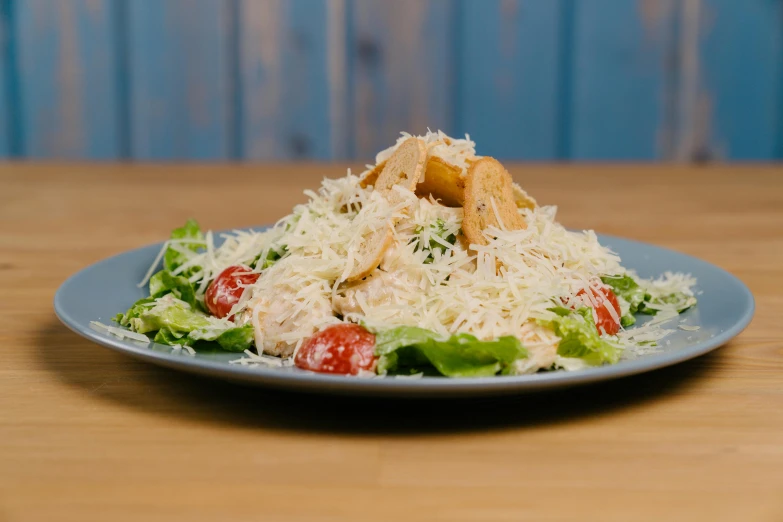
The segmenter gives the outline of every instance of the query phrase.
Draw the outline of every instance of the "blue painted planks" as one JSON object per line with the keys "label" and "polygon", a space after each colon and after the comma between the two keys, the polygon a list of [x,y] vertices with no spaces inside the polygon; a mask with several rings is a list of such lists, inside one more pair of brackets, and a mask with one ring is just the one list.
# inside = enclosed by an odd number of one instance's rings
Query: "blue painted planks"
{"label": "blue painted planks", "polygon": [[543,2],[535,0],[496,0],[479,2],[468,0],[461,0],[458,29],[459,67],[459,95],[455,108],[458,134],[469,133],[476,142],[480,153],[501,158],[526,159],[550,159],[556,157],[558,120],[558,91],[560,47],[560,6],[558,1]]}
{"label": "blue painted planks", "polygon": [[20,128],[16,128],[21,152],[32,158],[74,158],[113,159],[120,153],[119,110],[115,65],[117,60],[113,29],[117,2],[113,0],[66,0],[54,2],[47,0],[25,0],[14,4],[13,21],[17,38],[14,44],[18,65]]}
{"label": "blue painted planks", "polygon": [[[283,99],[286,110],[286,123],[285,127],[287,148],[291,157],[325,159],[331,157],[332,149],[330,138],[331,123],[329,110],[330,90],[328,70],[328,27],[327,4],[325,0],[287,0],[285,4],[284,22],[288,33],[281,48],[283,64],[283,76],[286,86]],[[344,53],[344,48],[335,50]]]}
{"label": "blue painted planks", "polygon": [[7,0],[0,0],[0,159],[18,155],[18,144],[15,136],[18,125],[18,118],[13,108],[18,105],[15,101],[16,85],[15,51],[14,46],[15,42],[14,27],[12,21],[11,3]]}
{"label": "blue painted planks", "polygon": [[716,155],[735,160],[759,160],[783,157],[782,117],[783,75],[783,2],[767,0],[748,0],[742,3],[731,0],[703,0],[700,30],[700,62],[701,85],[706,105],[701,115],[710,127],[710,148]]}
{"label": "blue painted planks", "polygon": [[344,102],[335,96],[344,83],[345,71],[332,54],[345,54],[344,44],[333,33],[344,30],[344,2],[320,0],[241,0],[239,6],[238,29],[240,33],[238,77],[240,97],[239,112],[242,157],[255,160],[272,159],[325,159],[344,156],[344,140],[336,126],[345,124],[343,114],[334,113],[344,107]]}
{"label": "blue painted planks", "polygon": [[393,2],[385,0],[362,0],[351,2],[350,33],[348,53],[352,66],[352,95],[353,151],[358,159],[369,160],[380,150],[392,145],[402,130],[421,135],[428,128],[453,132],[452,114],[454,97],[454,55],[453,39],[455,3],[444,0],[402,0]]}
{"label": "blue painted planks", "polygon": [[205,160],[230,158],[233,126],[233,111],[230,54],[232,36],[230,32],[234,3],[220,0],[134,0],[126,4],[127,12],[130,148],[133,158],[144,160],[182,159]]}
{"label": "blue painted planks", "polygon": [[570,114],[567,119],[569,127],[561,130],[568,133],[562,155],[577,160],[648,160],[658,158],[665,154],[664,143],[670,135],[667,101],[672,100],[668,90],[672,88],[671,76],[676,72],[667,59],[675,43],[673,27],[676,11],[675,1],[663,0],[633,2],[625,0],[592,0],[588,2],[570,1],[566,6],[572,10],[573,24],[570,88],[561,103]]}

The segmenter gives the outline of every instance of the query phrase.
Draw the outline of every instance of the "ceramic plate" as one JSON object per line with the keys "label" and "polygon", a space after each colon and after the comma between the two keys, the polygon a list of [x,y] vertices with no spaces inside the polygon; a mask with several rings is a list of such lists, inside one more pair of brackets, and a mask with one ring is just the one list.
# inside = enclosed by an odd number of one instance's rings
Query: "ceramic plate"
{"label": "ceramic plate", "polygon": [[[641,277],[657,276],[668,270],[689,273],[697,278],[698,305],[673,320],[671,324],[675,331],[662,342],[658,352],[623,360],[617,364],[571,372],[559,371],[520,376],[462,379],[435,377],[415,379],[385,378],[360,378],[312,373],[294,368],[248,367],[229,363],[240,356],[234,353],[198,353],[194,356],[182,351],[174,351],[168,346],[120,339],[90,326],[91,320],[110,325],[113,316],[128,309],[132,303],[145,296],[145,288],[136,287],[161,248],[161,244],[140,248],[103,260],[71,276],[57,291],[54,302],[55,311],[62,322],[77,334],[106,347],[145,361],[178,370],[241,382],[309,391],[365,395],[408,396],[440,396],[504,394],[564,387],[601,381],[646,372],[681,362],[704,354],[722,345],[740,333],[751,321],[755,301],[746,286],[731,274],[702,260],[656,246],[599,234],[599,241],[619,254],[625,267],[635,269]],[[698,326],[696,331],[681,330],[679,324]]]}

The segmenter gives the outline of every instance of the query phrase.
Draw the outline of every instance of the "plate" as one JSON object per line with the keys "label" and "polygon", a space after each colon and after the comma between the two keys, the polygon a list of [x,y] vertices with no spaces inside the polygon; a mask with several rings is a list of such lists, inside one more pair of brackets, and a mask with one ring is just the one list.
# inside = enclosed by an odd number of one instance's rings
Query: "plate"
{"label": "plate", "polygon": [[[662,342],[658,352],[621,360],[618,364],[568,372],[561,371],[519,376],[459,379],[439,377],[412,378],[362,378],[312,373],[292,367],[283,368],[249,367],[229,363],[242,355],[234,353],[198,353],[194,355],[155,343],[146,344],[131,340],[124,340],[90,327],[91,320],[111,325],[111,318],[145,295],[146,288],[137,287],[161,247],[161,243],[126,252],[101,261],[78,272],[63,283],[55,295],[54,306],[56,314],[65,325],[78,334],[101,345],[141,360],[178,370],[233,381],[307,391],[365,395],[408,396],[471,396],[514,393],[566,387],[608,380],[654,370],[700,356],[722,345],[739,334],[750,323],[754,310],[754,300],[748,288],[738,279],[722,269],[694,257],[647,244],[600,234],[599,241],[619,254],[625,267],[635,269],[641,277],[655,277],[668,270],[690,273],[697,278],[698,305],[671,321],[675,331]],[[681,323],[701,327],[696,332],[677,328]]]}

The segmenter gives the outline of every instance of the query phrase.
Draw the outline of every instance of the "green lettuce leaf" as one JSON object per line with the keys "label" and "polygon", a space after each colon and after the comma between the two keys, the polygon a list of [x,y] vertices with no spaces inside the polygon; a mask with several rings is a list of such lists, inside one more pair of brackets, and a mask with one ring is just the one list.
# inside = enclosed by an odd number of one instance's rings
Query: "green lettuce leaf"
{"label": "green lettuce leaf", "polygon": [[144,309],[135,317],[129,320],[132,330],[142,333],[154,332],[163,329],[168,329],[173,332],[188,333],[195,330],[212,328],[215,324],[208,315],[193,309],[186,303],[173,299],[168,299],[173,296],[168,295],[157,300],[154,307]]}
{"label": "green lettuce leaf", "polygon": [[[558,355],[565,357],[572,357],[579,358],[592,365],[600,365],[606,363],[613,364],[619,361],[620,349],[601,337],[594,323],[591,308],[585,307],[572,311],[559,306],[555,309],[550,309],[556,314],[556,318],[550,321],[540,321],[541,324],[552,328],[557,336],[561,338],[558,348]],[[568,311],[568,314],[563,314],[562,311]]]}
{"label": "green lettuce leaf", "polygon": [[131,320],[139,318],[144,313],[151,308],[155,306],[156,299],[152,297],[147,297],[139,300],[131,306],[127,312],[123,314],[121,313],[116,315],[113,320],[122,326],[127,327],[131,327]]}
{"label": "green lettuce leaf", "polygon": [[284,256],[287,252],[287,248],[286,244],[281,246],[273,246],[267,251],[266,256],[263,256],[263,252],[258,254],[254,260],[250,264],[251,268],[255,268],[260,264],[262,269],[266,269],[272,266]]}
{"label": "green lettuce leaf", "polygon": [[171,345],[189,345],[190,343],[186,333],[174,331],[168,328],[162,328],[154,335],[153,341],[160,344]]}
{"label": "green lettuce leaf", "polygon": [[192,307],[187,303],[176,298],[170,293],[164,297],[135,304],[121,319],[120,323],[139,333],[156,333],[153,341],[169,345],[193,345],[198,342],[216,342],[224,351],[241,352],[251,347],[254,337],[253,325],[238,326],[227,320],[223,320],[212,317]]}
{"label": "green lettuce leaf", "polygon": [[194,341],[215,341],[224,351],[238,352],[242,352],[250,347],[254,341],[254,330],[251,324],[226,329],[221,332],[217,330],[203,331],[194,331],[189,334],[189,338]]}
{"label": "green lettuce leaf", "polygon": [[650,315],[654,315],[662,308],[666,308],[673,306],[679,314],[697,304],[697,299],[682,292],[674,292],[672,293],[654,296],[650,296],[645,303],[643,303],[638,312]]}
{"label": "green lettuce leaf", "polygon": [[633,278],[627,275],[621,276],[608,276],[600,277],[603,283],[611,287],[614,293],[618,296],[626,300],[629,304],[631,313],[636,313],[641,305],[645,300],[646,292]]}
{"label": "green lettuce leaf", "polygon": [[195,308],[200,305],[197,300],[194,287],[186,277],[172,275],[168,271],[162,270],[153,275],[150,280],[149,285],[150,294],[152,298],[158,298],[170,293],[182,301],[186,302]]}
{"label": "green lettuce leaf", "polygon": [[682,292],[659,293],[652,288],[648,281],[646,286],[644,280],[640,283],[627,275],[621,276],[605,276],[601,278],[604,283],[611,287],[615,294],[626,301],[630,310],[622,316],[621,323],[624,327],[636,323],[633,314],[640,313],[655,315],[660,308],[674,306],[680,313],[696,304],[696,298]]}
{"label": "green lettuce leaf", "polygon": [[[203,235],[197,222],[193,219],[189,219],[184,226],[173,230],[171,234],[171,239],[184,239],[193,240],[193,242],[170,244],[164,253],[163,262],[164,270],[169,272],[173,271],[188,261],[192,255],[188,252],[197,252],[199,249],[207,247]],[[181,275],[189,277],[198,272],[202,268],[193,266],[183,271]]]}
{"label": "green lettuce leaf", "polygon": [[601,277],[602,282],[610,287],[618,298],[621,306],[622,315],[620,322],[623,327],[627,327],[637,323],[634,314],[638,313],[643,305],[647,295],[644,289],[631,277],[626,274],[621,276],[607,276]]}
{"label": "green lettuce leaf", "polygon": [[445,339],[434,332],[416,327],[400,327],[377,333],[375,353],[379,356],[378,373],[391,372],[414,368],[434,367],[440,374],[450,377],[479,377],[511,372],[513,362],[527,356],[527,352],[521,345],[518,339],[512,336],[505,336],[493,341],[481,341],[471,334],[457,334]]}

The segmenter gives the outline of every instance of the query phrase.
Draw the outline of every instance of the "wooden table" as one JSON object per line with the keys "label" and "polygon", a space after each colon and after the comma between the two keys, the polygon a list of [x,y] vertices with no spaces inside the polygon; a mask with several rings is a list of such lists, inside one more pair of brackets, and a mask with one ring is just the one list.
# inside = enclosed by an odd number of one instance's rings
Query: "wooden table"
{"label": "wooden table", "polygon": [[756,319],[737,340],[708,356],[672,368],[589,388],[500,399],[429,401],[386,401],[306,396],[215,382],[136,362],[80,338],[59,323],[52,310],[53,292],[66,277],[100,258],[160,240],[191,215],[211,229],[270,223],[289,211],[322,176],[340,176],[345,166],[138,166],[53,164],[0,166],[0,348],[0,521],[67,520],[448,520],[636,520],[783,521],[783,235],[783,169],[769,167],[513,166],[515,178],[543,203],[559,204],[563,224],[639,239],[692,254],[727,269],[748,284],[757,299]]}

